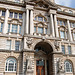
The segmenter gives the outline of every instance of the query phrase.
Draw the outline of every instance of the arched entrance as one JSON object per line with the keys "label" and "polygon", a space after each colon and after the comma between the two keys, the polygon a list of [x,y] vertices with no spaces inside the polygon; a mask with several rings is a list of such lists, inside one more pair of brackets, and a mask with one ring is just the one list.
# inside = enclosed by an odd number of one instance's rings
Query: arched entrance
{"label": "arched entrance", "polygon": [[37,50],[35,52],[36,66],[36,75],[53,75],[53,53],[52,55],[53,49],[49,43],[45,42],[40,42],[38,43],[37,43],[34,49]]}

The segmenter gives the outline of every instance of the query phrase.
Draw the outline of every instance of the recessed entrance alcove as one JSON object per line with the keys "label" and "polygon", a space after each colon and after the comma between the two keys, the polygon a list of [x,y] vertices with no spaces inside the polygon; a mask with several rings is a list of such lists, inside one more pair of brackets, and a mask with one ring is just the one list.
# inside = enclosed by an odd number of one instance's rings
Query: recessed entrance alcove
{"label": "recessed entrance alcove", "polygon": [[36,44],[34,49],[36,50],[35,53],[36,69],[36,75],[53,75],[53,53],[52,55],[53,49],[52,47],[49,43],[45,42],[40,42]]}

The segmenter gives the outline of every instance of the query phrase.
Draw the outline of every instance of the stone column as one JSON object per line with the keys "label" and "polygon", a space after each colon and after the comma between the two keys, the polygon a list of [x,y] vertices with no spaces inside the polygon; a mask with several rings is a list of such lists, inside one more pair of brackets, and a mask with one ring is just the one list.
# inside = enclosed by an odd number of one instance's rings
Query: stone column
{"label": "stone column", "polygon": [[8,28],[8,21],[9,13],[9,9],[7,7],[6,11],[4,24],[3,29],[3,33],[7,33],[7,28],[8,30],[7,26]]}
{"label": "stone column", "polygon": [[31,10],[30,13],[30,34],[33,35],[34,29],[33,18],[33,10]]}
{"label": "stone column", "polygon": [[55,13],[54,17],[55,29],[56,38],[57,37],[59,37],[58,29],[57,22],[57,18]]}
{"label": "stone column", "polygon": [[72,41],[73,40],[72,37],[70,25],[69,20],[67,20],[68,30],[68,35],[69,41]]}
{"label": "stone column", "polygon": [[50,16],[51,28],[52,36],[55,37],[54,28],[53,16],[51,13]]}
{"label": "stone column", "polygon": [[25,28],[26,30],[25,25],[26,19],[25,15],[26,16],[24,11],[23,16],[23,23],[21,31],[22,31],[22,35],[26,34],[25,33]]}
{"label": "stone column", "polygon": [[26,34],[30,33],[29,32],[29,11],[30,10],[26,9]]}

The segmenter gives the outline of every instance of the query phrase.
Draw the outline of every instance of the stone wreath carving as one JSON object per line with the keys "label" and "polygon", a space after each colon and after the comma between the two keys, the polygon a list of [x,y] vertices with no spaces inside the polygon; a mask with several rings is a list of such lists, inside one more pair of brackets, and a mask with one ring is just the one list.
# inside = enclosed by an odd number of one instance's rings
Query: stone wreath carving
{"label": "stone wreath carving", "polygon": [[31,39],[33,38],[28,37],[26,40],[28,41],[26,42],[28,47],[29,48],[30,48],[33,40]]}

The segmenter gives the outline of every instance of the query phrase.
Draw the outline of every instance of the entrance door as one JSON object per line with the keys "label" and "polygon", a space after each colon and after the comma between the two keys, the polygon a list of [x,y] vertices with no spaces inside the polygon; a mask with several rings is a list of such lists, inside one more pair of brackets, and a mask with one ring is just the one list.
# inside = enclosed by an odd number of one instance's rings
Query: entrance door
{"label": "entrance door", "polygon": [[37,64],[36,69],[36,75],[45,75],[45,70],[44,61],[39,60],[37,61],[36,62],[36,66]]}

